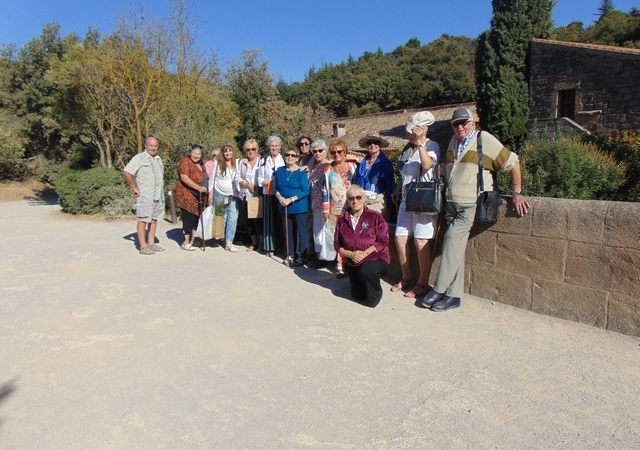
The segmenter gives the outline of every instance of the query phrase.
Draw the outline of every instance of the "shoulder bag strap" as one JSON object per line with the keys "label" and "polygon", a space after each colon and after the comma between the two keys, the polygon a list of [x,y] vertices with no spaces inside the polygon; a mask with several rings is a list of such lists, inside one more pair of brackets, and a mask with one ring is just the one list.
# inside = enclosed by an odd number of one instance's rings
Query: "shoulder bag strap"
{"label": "shoulder bag strap", "polygon": [[[483,162],[483,157],[481,135],[481,131],[482,130],[478,131],[477,139],[478,167],[478,193],[484,191],[484,186],[483,169],[484,171]],[[493,190],[498,192],[498,184],[497,175],[495,171],[491,170],[493,181]]]}
{"label": "shoulder bag strap", "polygon": [[483,162],[483,156],[481,136],[481,129],[477,134],[477,143],[478,165],[477,186],[478,194],[484,191],[484,186],[483,169],[484,171]]}

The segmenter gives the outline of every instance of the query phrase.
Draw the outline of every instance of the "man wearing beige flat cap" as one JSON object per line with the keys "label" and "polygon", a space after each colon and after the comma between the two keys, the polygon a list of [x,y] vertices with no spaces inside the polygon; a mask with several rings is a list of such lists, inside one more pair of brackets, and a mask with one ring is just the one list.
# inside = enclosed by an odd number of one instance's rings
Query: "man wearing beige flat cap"
{"label": "man wearing beige flat cap", "polygon": [[478,143],[481,135],[483,159],[483,175],[485,190],[494,190],[492,172],[509,171],[512,179],[512,200],[514,209],[519,216],[525,215],[531,207],[522,194],[520,162],[517,154],[508,150],[499,140],[489,133],[476,131],[473,113],[468,108],[458,108],[453,112],[451,123],[454,134],[448,146],[446,156],[446,180],[447,184],[446,195],[445,218],[448,226],[444,239],[441,262],[433,289],[421,300],[421,305],[434,311],[444,311],[459,307],[464,289],[464,272],[466,248],[470,232],[474,222],[478,192],[477,182],[478,176]]}

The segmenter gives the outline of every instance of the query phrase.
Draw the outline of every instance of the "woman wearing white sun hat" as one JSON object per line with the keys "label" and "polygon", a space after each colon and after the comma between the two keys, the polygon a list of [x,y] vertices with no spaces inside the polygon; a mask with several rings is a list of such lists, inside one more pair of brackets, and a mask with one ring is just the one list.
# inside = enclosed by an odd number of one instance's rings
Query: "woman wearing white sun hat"
{"label": "woman wearing white sun hat", "polygon": [[[406,197],[406,186],[419,178],[423,181],[433,180],[434,174],[433,168],[437,164],[441,149],[437,143],[427,138],[428,127],[436,121],[434,115],[428,111],[422,111],[412,115],[406,123],[405,130],[409,141],[398,161],[398,166],[402,179],[401,185],[396,189],[395,196],[400,196],[400,202],[395,233],[395,239],[402,276],[401,280],[390,288],[392,292],[406,291],[405,297],[412,298],[420,297],[428,292],[428,283],[432,263],[431,250],[428,242],[435,237],[438,213],[417,213],[406,211],[405,203]],[[412,235],[417,252],[419,268],[419,276],[415,285],[407,291],[412,283],[412,271],[409,255],[409,239]]]}

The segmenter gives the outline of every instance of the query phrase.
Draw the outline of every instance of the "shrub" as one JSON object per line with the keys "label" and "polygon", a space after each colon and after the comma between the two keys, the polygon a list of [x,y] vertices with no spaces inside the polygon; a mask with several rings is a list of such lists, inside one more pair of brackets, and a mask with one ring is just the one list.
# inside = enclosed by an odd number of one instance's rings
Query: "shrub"
{"label": "shrub", "polygon": [[598,149],[595,145],[571,139],[561,138],[550,140],[537,140],[526,144],[524,150],[520,156],[523,174],[523,187],[527,194],[533,196],[562,198],[581,199],[614,200],[620,187],[625,183],[626,164],[618,162],[610,155]]}
{"label": "shrub", "polygon": [[73,214],[92,214],[101,212],[110,217],[114,217],[131,212],[133,205],[133,199],[121,173],[117,170],[98,167],[83,171],[78,171],[70,169],[64,169],[56,176],[55,186],[59,196],[59,201],[63,211]]}
{"label": "shrub", "polygon": [[640,133],[627,131],[625,131],[609,135],[597,135],[587,136],[584,138],[585,142],[590,142],[596,145],[603,151],[612,156],[617,161],[625,164],[627,168],[625,176],[626,180],[619,189],[615,199],[621,201],[631,201],[636,202],[640,201]]}

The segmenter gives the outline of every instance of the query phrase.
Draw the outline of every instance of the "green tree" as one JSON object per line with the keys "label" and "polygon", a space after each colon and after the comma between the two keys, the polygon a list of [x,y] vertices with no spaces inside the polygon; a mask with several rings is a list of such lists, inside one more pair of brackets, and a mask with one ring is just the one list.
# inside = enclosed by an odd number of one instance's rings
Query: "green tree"
{"label": "green tree", "polygon": [[600,5],[598,9],[598,13],[595,15],[598,17],[598,21],[602,19],[608,14],[614,11],[615,10],[615,6],[612,0],[602,0]]}
{"label": "green tree", "polygon": [[375,52],[365,52],[359,59],[350,58],[347,62],[336,65],[328,64],[317,70],[311,71],[303,83],[294,83],[287,92],[287,100],[308,105],[326,107],[338,116],[347,116],[419,106],[472,101],[475,93],[475,82],[473,72],[473,58],[475,51],[475,42],[470,38],[444,35],[423,47],[415,37],[389,53],[384,53],[379,49]]}
{"label": "green tree", "polygon": [[59,88],[57,108],[69,123],[68,128],[73,124],[84,131],[86,152],[93,155],[102,167],[122,167],[133,154],[142,150],[144,139],[148,134],[156,134],[161,140],[170,180],[174,176],[172,168],[189,143],[197,142],[211,149],[224,140],[233,140],[239,125],[237,110],[227,89],[221,83],[215,58],[207,56],[196,48],[192,32],[194,26],[184,0],[177,0],[167,29],[147,17],[137,19],[133,14],[111,35],[102,40],[96,33],[89,34],[83,45],[72,48],[63,60],[49,71],[49,75]]}
{"label": "green tree", "polygon": [[482,34],[479,39],[476,57],[477,97],[477,105],[481,127],[496,135],[508,146],[518,152],[524,143],[526,135],[526,124],[529,117],[527,59],[529,41],[533,38],[548,38],[552,29],[551,11],[554,4],[554,0],[493,0],[493,16],[490,30]]}
{"label": "green tree", "polygon": [[630,9],[629,13],[624,13],[608,6],[599,8],[598,19],[595,23],[584,29],[582,22],[573,22],[565,27],[557,28],[553,33],[555,39],[563,41],[592,43],[597,44],[629,47],[636,48],[640,47],[640,15],[635,7]]}
{"label": "green tree", "polygon": [[[7,71],[3,77],[2,95],[2,107],[22,119],[23,128],[21,132],[26,138],[24,153],[26,157],[43,154],[46,158],[61,160],[66,159],[65,151],[73,142],[62,139],[63,129],[51,113],[58,87],[46,79],[46,74],[51,66],[62,59],[68,49],[78,43],[78,36],[70,35],[63,39],[59,34],[59,24],[46,24],[39,37],[31,40],[18,51],[14,59],[10,59],[3,67]],[[2,57],[5,61],[13,56],[5,53]]]}
{"label": "green tree", "polygon": [[227,83],[233,99],[238,106],[242,125],[239,130],[237,138],[238,146],[241,146],[246,139],[253,138],[262,143],[270,134],[277,132],[265,113],[265,105],[277,99],[277,91],[272,82],[272,78],[268,71],[268,62],[260,60],[260,52],[256,50],[245,50],[241,59],[230,66],[226,74]]}

